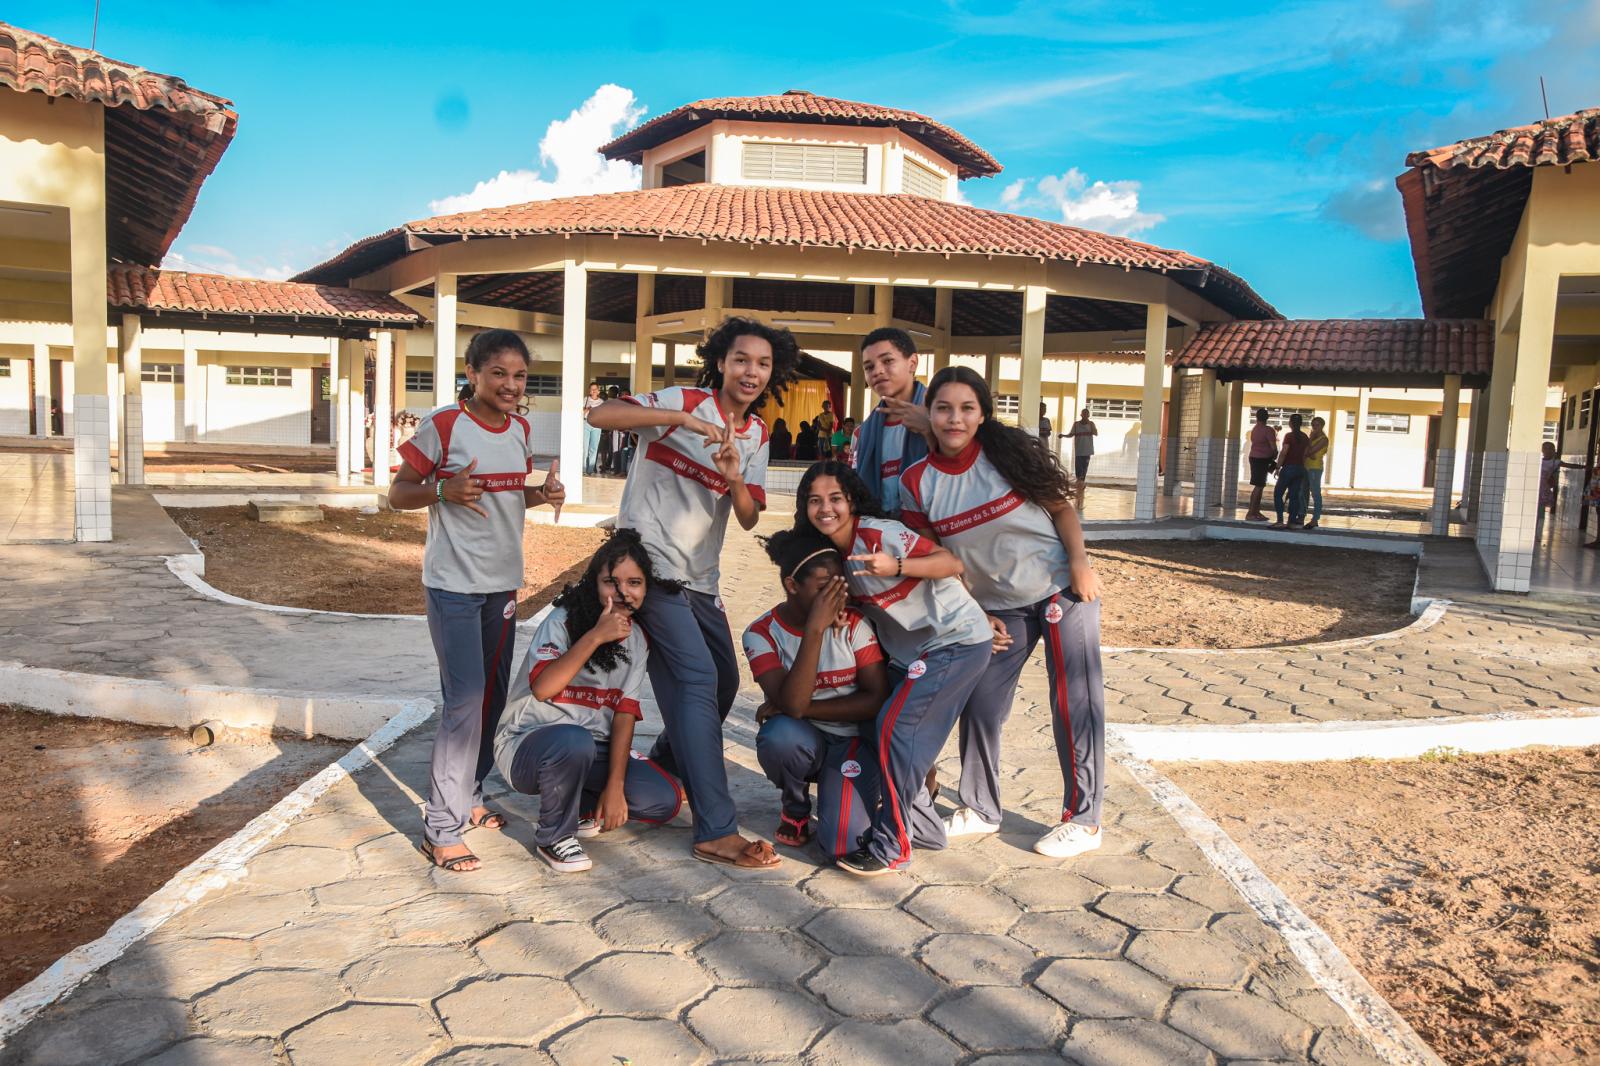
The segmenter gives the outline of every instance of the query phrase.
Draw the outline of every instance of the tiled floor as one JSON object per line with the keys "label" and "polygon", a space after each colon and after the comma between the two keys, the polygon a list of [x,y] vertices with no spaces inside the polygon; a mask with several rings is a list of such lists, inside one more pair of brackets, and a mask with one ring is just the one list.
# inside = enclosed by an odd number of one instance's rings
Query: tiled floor
{"label": "tiled floor", "polygon": [[72,469],[73,457],[70,452],[16,452],[0,454],[0,543],[24,543],[74,540],[74,483]]}
{"label": "tiled floor", "polygon": [[1533,567],[1530,577],[1530,593],[1569,596],[1600,597],[1600,549],[1590,549],[1583,546],[1597,538],[1593,521],[1587,533],[1580,532],[1570,518],[1559,517],[1552,521],[1548,518],[1538,527]]}

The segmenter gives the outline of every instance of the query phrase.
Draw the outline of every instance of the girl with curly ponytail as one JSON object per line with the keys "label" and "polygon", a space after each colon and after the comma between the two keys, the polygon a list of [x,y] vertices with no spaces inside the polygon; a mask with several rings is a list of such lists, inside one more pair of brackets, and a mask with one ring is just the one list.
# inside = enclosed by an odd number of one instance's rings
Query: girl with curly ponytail
{"label": "girl with curly ponytail", "polygon": [[934,449],[901,475],[902,521],[934,536],[962,562],[973,597],[1007,633],[960,716],[961,806],[945,820],[949,836],[997,832],[1002,817],[999,789],[1000,737],[1023,665],[1041,640],[1045,642],[1054,730],[1064,786],[1063,819],[1033,845],[1040,854],[1064,858],[1099,848],[1104,754],[1104,698],[1100,659],[1099,580],[1089,562],[1066,471],[1036,436],[994,420],[993,400],[983,378],[966,367],[949,367],[935,374],[925,394]]}

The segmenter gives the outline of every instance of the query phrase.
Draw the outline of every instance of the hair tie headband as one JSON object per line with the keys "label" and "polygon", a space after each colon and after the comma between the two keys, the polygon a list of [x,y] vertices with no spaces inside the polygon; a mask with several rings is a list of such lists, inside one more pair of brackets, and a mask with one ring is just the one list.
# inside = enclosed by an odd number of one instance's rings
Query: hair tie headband
{"label": "hair tie headband", "polygon": [[831,546],[817,550],[805,556],[781,576],[791,578],[811,560],[826,553],[838,553],[838,549]]}

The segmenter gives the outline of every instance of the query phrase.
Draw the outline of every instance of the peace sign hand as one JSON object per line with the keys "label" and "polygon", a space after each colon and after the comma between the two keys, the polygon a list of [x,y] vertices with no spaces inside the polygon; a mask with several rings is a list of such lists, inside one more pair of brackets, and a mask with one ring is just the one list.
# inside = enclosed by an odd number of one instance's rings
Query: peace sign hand
{"label": "peace sign hand", "polygon": [[714,454],[713,459],[718,471],[730,484],[741,480],[740,458],[731,433],[721,443]]}
{"label": "peace sign hand", "polygon": [[483,490],[480,484],[470,476],[478,462],[474,458],[468,465],[442,482],[441,493],[443,499],[447,502],[465,507],[484,517],[488,517],[487,512],[476,503],[483,496]]}
{"label": "peace sign hand", "polygon": [[861,564],[854,569],[854,573],[859,576],[893,576],[900,568],[898,560],[883,551],[873,553],[848,556],[849,561]]}

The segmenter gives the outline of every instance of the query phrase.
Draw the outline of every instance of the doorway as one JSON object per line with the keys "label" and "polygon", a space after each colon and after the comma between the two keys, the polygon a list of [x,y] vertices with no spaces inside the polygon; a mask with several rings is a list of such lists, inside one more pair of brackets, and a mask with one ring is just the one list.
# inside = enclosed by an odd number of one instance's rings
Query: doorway
{"label": "doorway", "polygon": [[310,443],[321,444],[331,443],[330,385],[328,368],[324,367],[312,367],[310,419]]}
{"label": "doorway", "polygon": [[1440,444],[1441,423],[1442,415],[1430,415],[1428,420],[1423,477],[1423,488],[1434,488],[1437,465],[1438,452]]}
{"label": "doorway", "polygon": [[49,363],[49,421],[51,434],[59,436],[64,434],[64,426],[62,396],[62,361],[51,359]]}

